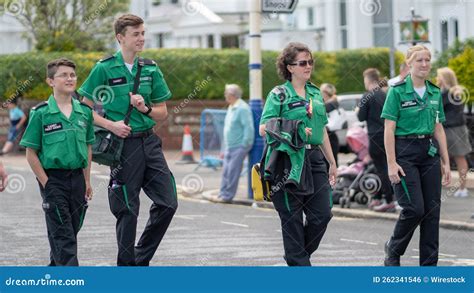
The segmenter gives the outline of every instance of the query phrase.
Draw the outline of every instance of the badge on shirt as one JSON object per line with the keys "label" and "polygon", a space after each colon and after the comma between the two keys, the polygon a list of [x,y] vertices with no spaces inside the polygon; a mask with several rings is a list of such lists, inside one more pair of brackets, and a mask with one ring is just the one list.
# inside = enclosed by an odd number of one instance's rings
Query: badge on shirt
{"label": "badge on shirt", "polygon": [[78,122],[79,126],[84,127],[86,127],[86,123],[82,120],[78,120]]}
{"label": "badge on shirt", "polygon": [[109,84],[109,86],[113,86],[120,85],[128,83],[127,82],[125,77],[120,77],[116,78],[112,78],[108,80]]}
{"label": "badge on shirt", "polygon": [[413,100],[409,101],[405,101],[401,102],[401,108],[408,108],[413,107],[418,105],[419,104],[415,101],[417,100]]}
{"label": "badge on shirt", "polygon": [[61,122],[58,123],[54,123],[45,125],[44,128],[44,132],[47,133],[53,132],[56,131],[64,129]]}
{"label": "badge on shirt", "polygon": [[289,103],[288,105],[289,109],[293,109],[298,107],[302,107],[305,106],[305,101],[296,101],[298,102]]}

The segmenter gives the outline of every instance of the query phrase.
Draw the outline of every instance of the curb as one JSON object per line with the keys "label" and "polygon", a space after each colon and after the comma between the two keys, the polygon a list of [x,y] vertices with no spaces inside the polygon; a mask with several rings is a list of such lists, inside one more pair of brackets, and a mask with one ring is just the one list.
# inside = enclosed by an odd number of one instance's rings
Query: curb
{"label": "curb", "polygon": [[[398,220],[398,214],[377,213],[377,212],[361,210],[345,209],[337,207],[333,207],[332,212],[334,216],[354,218],[367,219],[376,219],[394,221]],[[453,230],[474,231],[474,223],[470,223],[458,221],[445,220],[441,219],[440,222],[440,227],[443,228]],[[259,208],[274,209],[273,203],[267,202],[258,202],[248,199],[234,199],[231,204],[254,207]],[[192,194],[184,192],[181,187],[180,189],[179,187],[180,193],[183,197],[206,200],[210,202],[208,198],[216,190],[208,190],[201,193],[196,193]],[[228,203],[222,203],[225,204],[230,204]]]}

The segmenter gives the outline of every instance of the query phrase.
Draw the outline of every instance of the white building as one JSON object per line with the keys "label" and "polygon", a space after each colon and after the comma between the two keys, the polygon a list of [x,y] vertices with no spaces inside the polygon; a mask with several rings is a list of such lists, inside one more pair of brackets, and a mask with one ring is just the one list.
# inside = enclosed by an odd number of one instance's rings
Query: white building
{"label": "white building", "polygon": [[[457,38],[461,40],[474,36],[474,0],[299,0],[295,13],[278,15],[262,14],[262,48],[266,50],[279,50],[289,41],[300,41],[309,45],[313,50],[324,51],[376,47],[389,47],[393,43],[396,49],[405,51],[408,46],[399,44],[400,38],[398,20],[411,15],[410,6],[415,9],[416,14],[429,19],[429,46],[438,52],[444,50]],[[147,32],[147,40],[146,44],[148,48],[248,48],[248,14],[250,2],[259,0],[131,0],[130,12],[142,16],[145,20]],[[21,38],[25,30],[12,16],[5,14],[0,17],[0,54],[24,52],[32,49],[31,42]]]}

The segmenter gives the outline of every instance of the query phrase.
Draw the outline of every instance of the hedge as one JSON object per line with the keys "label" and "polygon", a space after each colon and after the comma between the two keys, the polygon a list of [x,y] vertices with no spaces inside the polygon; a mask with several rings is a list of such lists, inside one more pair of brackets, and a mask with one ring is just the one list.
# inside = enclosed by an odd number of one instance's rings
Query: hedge
{"label": "hedge", "polygon": [[[153,59],[158,63],[175,98],[182,99],[189,97],[201,99],[223,99],[223,91],[225,83],[237,83],[243,87],[245,97],[248,97],[249,80],[248,75],[248,51],[235,49],[216,50],[212,49],[151,49],[143,52],[141,56]],[[48,61],[60,57],[71,58],[77,64],[78,86],[84,81],[96,61],[106,54],[98,52],[84,53],[62,52],[47,53],[35,52],[26,53],[0,56],[0,96],[4,99],[8,99],[17,94],[21,94],[24,98],[42,100],[49,96],[51,92],[45,82],[45,67]],[[330,52],[314,52],[315,66],[312,81],[318,85],[324,82],[332,83],[337,87],[338,93],[359,92],[364,92],[362,73],[367,67],[374,67],[379,69],[383,76],[389,76],[389,50],[385,48],[371,48],[373,49],[345,50]],[[264,51],[262,55],[263,71],[263,97],[277,84],[283,83],[276,74],[275,62],[278,52],[272,51]],[[402,53],[396,52],[396,69],[403,59]]]}

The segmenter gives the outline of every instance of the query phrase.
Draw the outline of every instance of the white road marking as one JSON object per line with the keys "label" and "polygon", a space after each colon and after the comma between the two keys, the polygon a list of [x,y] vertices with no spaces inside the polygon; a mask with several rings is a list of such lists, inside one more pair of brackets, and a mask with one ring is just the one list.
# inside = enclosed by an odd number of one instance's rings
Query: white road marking
{"label": "white road marking", "polygon": [[357,243],[363,244],[374,245],[374,246],[379,244],[373,242],[359,241],[361,240],[346,239],[342,238],[339,240],[343,241]]}
{"label": "white road marking", "polygon": [[197,218],[203,218],[207,216],[205,215],[176,215],[173,217],[184,219],[191,220],[195,220]]}
{"label": "white road marking", "polygon": [[278,218],[277,216],[263,215],[246,215],[243,217],[248,218],[270,218],[268,219]]}
{"label": "white road marking", "polygon": [[248,228],[249,227],[248,225],[236,223],[230,222],[221,221],[222,224],[231,225],[240,227],[244,227]]}

